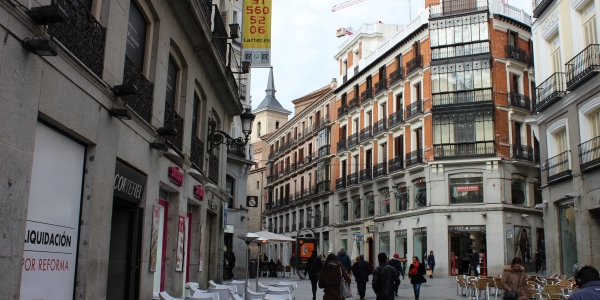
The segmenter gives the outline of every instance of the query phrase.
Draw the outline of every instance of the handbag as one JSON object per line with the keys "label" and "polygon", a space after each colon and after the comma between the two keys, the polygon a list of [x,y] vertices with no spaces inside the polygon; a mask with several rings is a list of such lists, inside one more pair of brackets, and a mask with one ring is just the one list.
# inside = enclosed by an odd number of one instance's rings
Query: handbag
{"label": "handbag", "polygon": [[352,293],[350,283],[344,280],[341,267],[340,268],[340,273],[341,277],[340,282],[340,293],[343,299],[344,298],[350,298],[352,297]]}
{"label": "handbag", "polygon": [[519,299],[519,295],[518,291],[520,286],[520,278],[521,276],[519,274],[519,279],[517,289],[514,291],[505,292],[503,296],[503,299],[506,300],[517,300]]}

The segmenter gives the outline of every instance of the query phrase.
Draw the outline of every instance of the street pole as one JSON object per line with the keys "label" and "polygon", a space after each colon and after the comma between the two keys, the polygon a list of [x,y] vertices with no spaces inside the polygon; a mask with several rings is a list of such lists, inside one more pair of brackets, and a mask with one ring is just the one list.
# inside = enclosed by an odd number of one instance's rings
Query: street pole
{"label": "street pole", "polygon": [[244,298],[247,299],[248,295],[245,291],[248,287],[249,279],[249,273],[248,269],[249,267],[249,263],[248,259],[250,254],[250,243],[258,238],[259,238],[259,236],[253,233],[247,233],[239,236],[237,237],[243,240],[244,240],[247,246],[246,259],[246,264],[245,262],[246,267],[245,274],[245,280],[244,294]]}

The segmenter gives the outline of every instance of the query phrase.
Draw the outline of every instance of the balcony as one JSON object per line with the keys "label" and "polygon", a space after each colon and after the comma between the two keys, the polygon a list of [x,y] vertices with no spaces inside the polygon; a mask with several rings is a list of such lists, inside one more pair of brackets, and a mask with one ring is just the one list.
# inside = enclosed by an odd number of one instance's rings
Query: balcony
{"label": "balcony", "polygon": [[143,74],[127,56],[125,56],[124,72],[123,79],[123,83],[133,83],[138,89],[138,95],[126,96],[121,97],[124,103],[139,115],[144,120],[149,123],[151,122],[153,99],[153,84],[147,80]]}
{"label": "balcony", "polygon": [[354,173],[347,175],[347,179],[346,184],[347,182],[347,187],[350,187],[357,184],[358,182],[358,173],[354,172],[356,173]]}
{"label": "balcony", "polygon": [[358,143],[358,133],[351,134],[348,140],[348,148],[350,148],[354,146]]}
{"label": "balcony", "polygon": [[399,68],[392,72],[391,72],[389,77],[390,85],[391,86],[398,82],[399,82],[404,79],[404,69],[403,67],[399,67]]}
{"label": "balcony", "polygon": [[280,234],[283,233],[283,227],[281,226],[280,225],[278,233]]}
{"label": "balcony", "polygon": [[359,179],[361,183],[372,179],[372,168],[368,167],[359,171]]}
{"label": "balcony", "polygon": [[510,106],[519,108],[524,109],[528,111],[532,111],[532,104],[530,98],[527,96],[516,93],[510,92],[508,94],[508,101]]}
{"label": "balcony", "polygon": [[202,170],[203,166],[204,158],[204,153],[205,151],[204,144],[198,137],[194,136],[192,137],[191,146],[190,161],[195,165],[198,170]]}
{"label": "balcony", "polygon": [[359,101],[358,97],[353,97],[348,103],[348,110],[349,112],[354,110],[355,109],[359,107]]}
{"label": "balcony", "polygon": [[309,219],[306,223],[306,227],[308,228],[312,228],[312,223]]}
{"label": "balcony", "polygon": [[[217,5],[213,5],[214,12],[213,19],[213,26],[212,37],[227,37],[228,35],[227,31],[220,12]],[[227,39],[213,39],[213,43],[215,44],[219,54],[223,62],[226,62],[227,54]]]}
{"label": "balcony", "polygon": [[481,90],[477,90],[471,91],[459,92],[440,94],[433,94],[433,106],[436,107],[450,105],[459,105],[479,103],[492,103],[493,99],[493,94],[491,89],[485,89]]}
{"label": "balcony", "polygon": [[50,23],[47,27],[48,33],[55,38],[97,76],[102,78],[106,35],[106,30],[91,14],[88,8],[78,0],[58,0],[51,3],[59,5],[66,13],[68,17],[67,22],[57,23]]}
{"label": "balcony", "polygon": [[291,230],[292,232],[296,231],[297,225],[296,224],[292,224],[291,226]]}
{"label": "balcony", "polygon": [[381,133],[385,132],[385,131],[387,128],[388,120],[387,122],[387,117],[384,116],[384,117],[375,123],[373,127],[373,136],[375,136]]}
{"label": "balcony", "polygon": [[437,5],[430,5],[430,18],[436,18],[440,17],[466,13],[487,10],[488,6],[488,0],[446,0],[441,3]]}
{"label": "balcony", "polygon": [[558,180],[571,175],[570,161],[570,149],[564,152],[547,160],[546,167],[548,171],[548,176],[547,181],[550,182]]}
{"label": "balcony", "polygon": [[317,152],[318,153],[318,157],[323,157],[321,156],[329,155],[330,153],[330,145],[327,145],[320,147]]}
{"label": "balcony", "polygon": [[419,149],[406,154],[405,162],[406,168],[407,168],[411,167],[415,165],[424,163],[424,158],[423,160],[424,155],[424,151],[421,149]]}
{"label": "balcony", "polygon": [[436,48],[432,49],[432,60],[444,59],[456,57],[460,57],[481,54],[490,52],[490,42],[481,42],[479,43],[451,46]]}
{"label": "balcony", "polygon": [[343,83],[347,82],[348,77],[347,74],[345,75],[343,75]]}
{"label": "balcony", "polygon": [[324,218],[323,216],[323,226],[328,226],[329,224],[329,216],[325,216]]}
{"label": "balcony", "polygon": [[600,137],[596,137],[592,139],[579,145],[580,167],[582,171],[585,170],[590,169],[599,165],[600,165]]}
{"label": "balcony", "polygon": [[376,96],[387,89],[387,79],[385,78],[381,78],[375,85],[375,96]]}
{"label": "balcony", "polygon": [[533,16],[534,18],[538,18],[542,13],[553,1],[554,0],[535,0],[534,3]]}
{"label": "balcony", "polygon": [[414,72],[419,69],[422,68],[422,55],[419,55],[407,62],[407,73],[406,75],[407,77]]}
{"label": "balcony", "polygon": [[286,224],[285,229],[284,233],[285,232],[290,232],[290,230],[288,229],[290,229],[288,224],[287,226]]}
{"label": "balcony", "polygon": [[600,45],[596,44],[592,44],[587,47],[568,62],[565,64],[566,72],[566,78],[567,90],[571,91],[599,73],[600,71]]}
{"label": "balcony", "polygon": [[487,157],[496,156],[495,142],[491,141],[489,142],[482,142],[460,143],[434,145],[434,159],[447,159],[466,158]]}
{"label": "balcony", "polygon": [[511,145],[511,158],[529,161],[532,162],[539,162],[539,153],[538,153],[531,147],[523,145]]}
{"label": "balcony", "polygon": [[398,156],[388,161],[389,169],[389,174],[391,174],[393,173],[404,169],[404,161],[402,157],[400,156]]}
{"label": "balcony", "polygon": [[377,178],[382,176],[387,175],[387,162],[381,162],[383,163],[375,164],[373,167],[373,178]]}
{"label": "balcony", "polygon": [[328,192],[331,190],[330,187],[331,185],[329,180],[327,180],[317,183],[315,194],[324,193],[324,192]]}
{"label": "balcony", "polygon": [[526,51],[515,46],[510,45],[506,45],[505,48],[505,52],[506,56],[505,58],[514,60],[522,63],[526,65],[528,64],[527,54]]}
{"label": "balcony", "polygon": [[338,119],[342,117],[348,113],[348,106],[346,105],[342,105],[342,106],[338,108]]}
{"label": "balcony", "polygon": [[346,176],[344,176],[341,178],[336,179],[336,190],[342,189],[346,188]]}
{"label": "balcony", "polygon": [[367,126],[360,131],[360,142],[365,141],[371,138],[372,136],[372,126],[370,125],[368,126]]}
{"label": "balcony", "polygon": [[340,153],[346,150],[347,148],[347,143],[346,139],[343,139],[337,142],[337,153]]}
{"label": "balcony", "polygon": [[233,156],[244,159],[246,159],[246,152],[245,145],[243,146],[232,144],[233,145],[229,145],[227,151],[228,155]]}
{"label": "balcony", "polygon": [[539,101],[536,105],[535,112],[539,113],[545,109],[565,96],[566,96],[567,92],[565,85],[564,73],[558,72],[552,75],[542,83],[536,87],[536,97]]}
{"label": "balcony", "polygon": [[357,66],[359,65],[355,66],[353,70],[354,70],[354,75],[356,75],[359,71],[359,66]]}
{"label": "balcony", "polygon": [[409,120],[417,116],[422,113],[423,113],[422,101],[420,100],[418,100],[406,106],[406,120]]}
{"label": "balcony", "polygon": [[211,180],[216,183],[219,183],[219,169],[220,167],[219,160],[218,156],[211,154],[209,154],[209,158],[208,175]]}
{"label": "balcony", "polygon": [[397,126],[398,125],[402,124],[404,121],[404,110],[401,109],[391,114],[390,115],[388,121],[388,128],[390,129]]}
{"label": "balcony", "polygon": [[360,102],[361,104],[366,102],[367,101],[372,98],[372,88],[370,87],[369,86],[366,90],[361,93],[360,98]]}
{"label": "balcony", "polygon": [[165,107],[164,126],[167,127],[174,128],[177,130],[177,134],[172,136],[165,136],[164,138],[169,142],[176,148],[180,150],[182,149],[183,133],[183,126],[184,120],[174,109],[169,103],[165,103]]}
{"label": "balcony", "polygon": [[304,227],[304,222],[299,222],[299,230],[300,230],[306,227]]}
{"label": "balcony", "polygon": [[318,214],[315,218],[314,223],[314,227],[321,227],[321,220],[319,215]]}

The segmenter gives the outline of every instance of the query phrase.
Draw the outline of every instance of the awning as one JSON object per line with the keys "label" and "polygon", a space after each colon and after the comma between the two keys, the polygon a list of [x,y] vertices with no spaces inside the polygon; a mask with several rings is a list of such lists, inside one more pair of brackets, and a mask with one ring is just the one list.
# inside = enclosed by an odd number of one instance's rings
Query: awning
{"label": "awning", "polygon": [[258,231],[260,232],[255,232],[253,233],[261,237],[266,238],[271,242],[295,242],[295,239],[281,235],[273,233],[266,231]]}

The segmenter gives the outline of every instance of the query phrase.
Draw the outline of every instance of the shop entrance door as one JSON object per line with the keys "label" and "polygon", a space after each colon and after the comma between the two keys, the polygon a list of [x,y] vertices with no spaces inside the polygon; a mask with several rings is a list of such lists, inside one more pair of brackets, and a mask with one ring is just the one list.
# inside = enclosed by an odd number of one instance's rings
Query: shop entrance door
{"label": "shop entrance door", "polygon": [[369,264],[371,268],[371,272],[375,267],[374,254],[373,244],[373,240],[372,238],[368,238],[367,240],[368,246],[368,258]]}
{"label": "shop entrance door", "polygon": [[139,299],[139,271],[142,219],[142,208],[134,207],[116,198],[113,201],[113,208],[111,226],[111,232],[109,254],[108,275],[106,295],[107,299]]}

